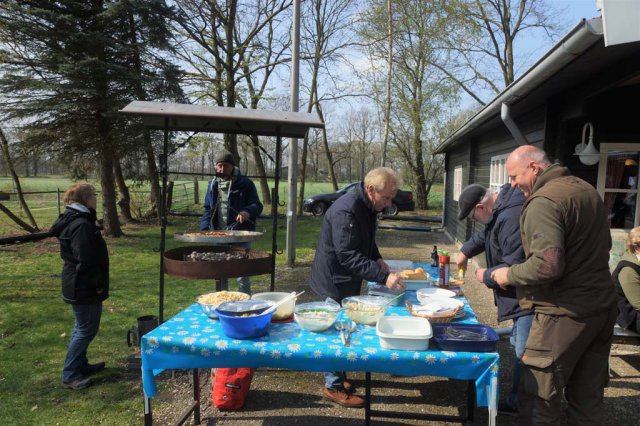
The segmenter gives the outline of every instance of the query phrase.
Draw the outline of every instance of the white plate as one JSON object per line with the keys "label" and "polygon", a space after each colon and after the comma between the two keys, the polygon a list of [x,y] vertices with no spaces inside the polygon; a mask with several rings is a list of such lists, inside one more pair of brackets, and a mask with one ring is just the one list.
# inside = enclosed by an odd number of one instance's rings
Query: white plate
{"label": "white plate", "polygon": [[417,290],[417,296],[420,301],[422,297],[423,298],[433,298],[431,297],[448,298],[455,297],[456,293],[450,290],[440,288],[436,287],[428,287],[426,288],[422,288]]}
{"label": "white plate", "polygon": [[421,305],[413,305],[413,311],[423,314],[432,315],[436,313],[440,314],[444,314],[449,312],[460,307],[465,306],[463,302],[455,299],[449,298],[431,298],[422,302],[421,301]]}

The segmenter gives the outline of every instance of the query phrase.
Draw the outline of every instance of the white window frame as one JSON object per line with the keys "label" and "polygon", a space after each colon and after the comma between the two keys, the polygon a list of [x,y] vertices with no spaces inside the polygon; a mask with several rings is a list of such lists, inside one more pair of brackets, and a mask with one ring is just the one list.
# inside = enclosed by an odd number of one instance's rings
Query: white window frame
{"label": "white window frame", "polygon": [[490,170],[490,177],[489,190],[492,192],[499,192],[500,189],[504,184],[509,182],[509,181],[506,169],[506,161],[509,154],[505,154],[491,157]]}
{"label": "white window frame", "polygon": [[454,168],[453,179],[453,200],[457,202],[462,191],[462,185],[463,167],[460,165]]}
{"label": "white window frame", "polygon": [[[605,189],[606,177],[606,172],[607,158],[610,151],[617,151],[640,152],[640,143],[600,143],[600,157],[598,167],[597,191],[603,201],[605,200],[605,192],[638,193],[638,188],[634,189]],[[634,225],[635,228],[640,225],[640,203],[636,203],[636,207]]]}

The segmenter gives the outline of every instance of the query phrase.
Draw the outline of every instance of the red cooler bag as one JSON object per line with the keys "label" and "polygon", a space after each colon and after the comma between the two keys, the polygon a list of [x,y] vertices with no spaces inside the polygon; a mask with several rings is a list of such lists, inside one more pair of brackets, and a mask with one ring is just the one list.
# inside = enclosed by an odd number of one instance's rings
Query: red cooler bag
{"label": "red cooler bag", "polygon": [[243,407],[247,395],[249,391],[252,378],[254,372],[254,368],[218,368],[217,370],[211,369],[212,396],[212,400],[215,407],[222,410],[238,410]]}

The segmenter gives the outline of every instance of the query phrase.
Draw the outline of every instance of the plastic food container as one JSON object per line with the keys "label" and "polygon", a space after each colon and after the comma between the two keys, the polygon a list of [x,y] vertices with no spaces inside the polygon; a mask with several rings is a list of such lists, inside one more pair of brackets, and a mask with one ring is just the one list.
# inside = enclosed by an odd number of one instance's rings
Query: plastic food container
{"label": "plastic food container", "polygon": [[317,302],[310,302],[296,305],[294,309],[294,318],[296,322],[302,329],[314,332],[321,332],[333,326],[340,311],[340,307],[337,303]]}
{"label": "plastic food container", "polygon": [[[284,320],[290,318],[293,314],[294,309],[296,302],[296,298],[294,297],[279,307],[273,315],[271,320],[278,321]],[[276,303],[280,301],[286,297],[290,297],[291,293],[285,292],[264,292],[255,294],[252,297],[253,300],[259,300],[271,302]]]}
{"label": "plastic food container", "polygon": [[221,324],[223,333],[230,338],[245,340],[260,337],[267,334],[272,315],[271,313],[247,316],[233,316],[225,315],[217,310],[216,312]]}
{"label": "plastic food container", "polygon": [[411,350],[418,351],[428,349],[430,340],[432,336],[432,329],[428,320],[424,318],[399,316],[386,316],[379,319],[377,323],[376,331],[380,341],[380,346],[385,349],[406,350]]}
{"label": "plastic food container", "polygon": [[346,315],[352,320],[359,324],[368,325],[374,325],[377,323],[378,319],[384,316],[389,298],[378,296],[353,296],[342,299],[342,306],[345,310]]}
{"label": "plastic food container", "polygon": [[221,292],[216,292],[204,294],[198,297],[196,301],[207,316],[213,319],[218,319],[214,311],[222,303],[228,301],[236,301],[249,299],[249,295],[245,293],[232,291],[219,291]]}
{"label": "plastic food container", "polygon": [[[433,324],[433,341],[441,350],[450,351],[473,352],[495,352],[499,338],[496,332],[489,326],[478,324]],[[446,331],[447,327],[451,327],[455,330],[469,331],[475,333],[485,336],[487,340],[472,340],[461,338],[457,338],[449,336]]]}
{"label": "plastic food container", "polygon": [[[373,296],[387,297],[389,301],[394,298],[403,292],[403,290],[393,290],[383,285],[375,284],[368,287],[368,295]],[[404,305],[404,297],[399,297],[392,301],[391,300],[390,306],[399,306]]]}

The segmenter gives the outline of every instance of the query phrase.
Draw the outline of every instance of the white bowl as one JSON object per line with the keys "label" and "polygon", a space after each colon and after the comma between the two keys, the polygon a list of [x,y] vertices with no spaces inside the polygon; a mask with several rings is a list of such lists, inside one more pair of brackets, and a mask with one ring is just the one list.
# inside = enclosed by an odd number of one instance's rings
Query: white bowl
{"label": "white bowl", "polygon": [[[296,302],[296,296],[279,307],[273,314],[272,319],[278,321],[284,320],[290,318],[293,314],[294,309]],[[259,300],[266,301],[274,303],[274,304],[291,295],[291,293],[285,292],[265,292],[253,294],[251,298],[255,300]]]}
{"label": "white bowl", "polygon": [[379,319],[376,327],[376,331],[379,338],[381,347],[385,349],[404,350],[412,350],[416,351],[429,349],[429,341],[433,333],[430,323],[426,318],[402,316],[386,316]]}

